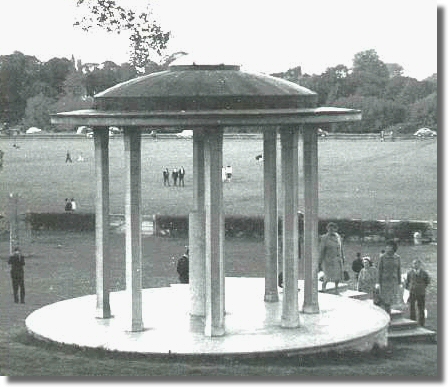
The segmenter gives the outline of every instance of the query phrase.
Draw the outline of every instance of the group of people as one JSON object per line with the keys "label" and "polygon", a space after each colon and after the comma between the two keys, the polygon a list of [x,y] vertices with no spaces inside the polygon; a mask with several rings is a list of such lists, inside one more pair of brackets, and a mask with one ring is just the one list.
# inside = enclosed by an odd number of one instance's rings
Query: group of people
{"label": "group of people", "polygon": [[386,312],[391,313],[391,306],[397,301],[397,297],[401,297],[404,289],[408,290],[409,296],[406,301],[409,306],[411,320],[418,321],[419,325],[424,326],[425,322],[425,305],[426,289],[430,282],[430,278],[428,272],[422,268],[422,263],[420,259],[414,259],[412,263],[412,267],[404,276],[404,282],[401,273],[401,258],[396,252],[398,248],[397,243],[393,240],[387,240],[385,249],[380,255],[376,265],[368,255],[361,258],[361,254],[357,252],[357,257],[352,264],[352,269],[355,273],[355,278],[357,281],[357,290],[363,292],[368,293],[374,300],[376,304],[382,307]]}
{"label": "group of people", "polygon": [[[174,186],[184,186],[185,169],[182,165],[180,168],[174,168],[171,172],[171,177]],[[163,169],[163,182],[164,186],[170,186],[170,172],[168,168],[164,168],[166,169]]]}
{"label": "group of people", "polygon": [[[361,254],[357,252],[357,257],[352,264],[352,269],[355,273],[355,278],[357,285],[357,290],[368,293],[377,305],[381,306],[387,313],[391,314],[391,308],[403,288],[409,290],[409,297],[407,301],[410,311],[410,318],[423,326],[425,322],[425,301],[426,289],[430,281],[429,274],[422,267],[421,259],[414,259],[411,268],[407,273],[403,284],[401,273],[401,259],[397,252],[398,246],[396,241],[392,239],[386,242],[385,249],[381,252],[376,266],[368,255],[361,258]],[[338,292],[338,286],[341,281],[347,280],[344,275],[345,257],[341,237],[338,233],[338,227],[333,221],[327,225],[327,233],[322,236],[320,241],[319,270],[324,271],[322,289],[326,288],[327,283],[331,281],[335,283],[335,291]]]}

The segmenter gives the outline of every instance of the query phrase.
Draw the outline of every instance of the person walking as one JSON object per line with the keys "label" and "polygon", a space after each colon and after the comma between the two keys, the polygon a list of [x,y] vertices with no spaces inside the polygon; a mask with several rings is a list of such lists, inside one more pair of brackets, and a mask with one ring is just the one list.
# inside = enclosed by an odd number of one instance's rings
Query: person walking
{"label": "person walking", "polygon": [[[425,322],[425,303],[426,289],[430,282],[429,274],[421,268],[421,263],[420,259],[414,259],[412,263],[412,268],[407,273],[405,283],[405,288],[409,290],[409,298],[408,302],[410,305],[410,319],[418,322],[419,325],[424,326]],[[416,305],[417,303],[418,315],[418,321],[416,317]]]}
{"label": "person walking", "polygon": [[71,156],[69,151],[67,151],[66,156],[65,162],[67,163],[68,162],[72,163],[72,161]]}
{"label": "person walking", "polygon": [[319,271],[324,271],[324,277],[322,285],[322,290],[325,290],[328,282],[331,281],[335,283],[335,290],[337,294],[339,282],[343,280],[343,270],[345,259],[340,235],[337,233],[338,227],[336,223],[330,222],[327,226],[327,233],[321,237],[319,259]]}
{"label": "person walking", "polygon": [[373,264],[369,256],[364,256],[362,259],[363,264],[363,268],[360,270],[358,278],[357,289],[360,292],[364,292],[368,294],[369,298],[373,298],[373,294],[378,275],[378,270]]}
{"label": "person walking", "polygon": [[398,248],[397,243],[393,240],[388,240],[386,243],[385,253],[379,257],[378,268],[378,274],[377,283],[375,286],[378,291],[380,301],[380,305],[387,313],[391,314],[391,305],[394,303],[398,289],[401,283],[401,258],[396,252]]}
{"label": "person walking", "polygon": [[19,247],[15,247],[13,254],[9,257],[8,264],[11,265],[11,275],[13,292],[14,302],[17,303],[19,302],[19,293],[20,295],[20,303],[25,303],[25,297],[24,274],[24,270],[23,268],[25,264],[24,256],[21,253]]}
{"label": "person walking", "polygon": [[184,186],[184,182],[185,170],[183,166],[182,165],[180,169],[179,167],[178,173],[179,181],[179,186],[185,187]]}

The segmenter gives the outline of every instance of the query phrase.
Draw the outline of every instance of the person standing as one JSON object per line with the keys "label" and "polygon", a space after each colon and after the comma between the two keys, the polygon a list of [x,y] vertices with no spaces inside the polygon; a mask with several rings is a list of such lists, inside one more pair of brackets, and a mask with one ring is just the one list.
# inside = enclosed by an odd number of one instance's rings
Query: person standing
{"label": "person standing", "polygon": [[71,198],[70,203],[71,201],[71,211],[73,212],[77,209],[77,205],[74,199],[75,198]]}
{"label": "person standing", "polygon": [[324,277],[322,286],[322,290],[326,289],[327,282],[331,281],[335,283],[335,290],[337,294],[339,282],[343,280],[343,268],[345,260],[342,244],[341,236],[337,233],[338,227],[336,223],[330,222],[327,226],[327,233],[321,237],[319,259],[319,272],[321,269],[324,273]]}
{"label": "person standing", "polygon": [[[11,274],[14,302],[17,303],[19,302],[19,293],[20,295],[20,303],[25,303],[25,297],[24,274],[24,270],[23,268],[25,264],[24,257],[21,253],[19,247],[15,247],[13,254],[9,257],[8,264],[11,265]],[[20,293],[18,292],[20,288]]]}
{"label": "person standing", "polygon": [[352,269],[355,273],[355,280],[358,281],[360,271],[362,270],[364,266],[363,259],[361,259],[361,253],[357,251],[356,256],[357,256],[355,260],[352,263]]}
{"label": "person standing", "polygon": [[362,257],[363,267],[359,273],[357,288],[358,292],[364,292],[369,294],[369,298],[373,298],[373,294],[378,274],[377,268],[373,265],[369,256]]}
{"label": "person standing", "polygon": [[405,288],[409,290],[409,298],[408,302],[410,305],[410,319],[416,321],[417,321],[415,304],[417,304],[418,314],[418,324],[424,327],[425,321],[425,301],[426,289],[430,282],[430,278],[428,273],[421,268],[421,263],[420,259],[414,259],[412,263],[412,268],[407,272],[405,284]]}
{"label": "person standing", "polygon": [[177,186],[178,172],[177,168],[173,169],[172,173],[173,185],[176,186]]}
{"label": "person standing", "polygon": [[65,205],[64,210],[65,208],[66,213],[68,213],[72,212],[72,203],[67,197],[65,200]]}
{"label": "person standing", "polygon": [[179,186],[185,187],[184,186],[184,182],[185,170],[183,166],[182,165],[180,169],[179,167],[178,173],[179,181]]}
{"label": "person standing", "polygon": [[163,171],[163,182],[164,186],[170,186],[169,179],[169,173],[168,168],[165,168]]}
{"label": "person standing", "polygon": [[66,164],[68,162],[72,163],[72,161],[71,156],[69,151],[67,151],[66,156],[66,161],[65,159]]}
{"label": "person standing", "polygon": [[189,250],[188,246],[185,246],[186,250],[182,257],[178,260],[176,269],[179,276],[179,282],[185,284],[189,283]]}
{"label": "person standing", "polygon": [[385,253],[379,257],[378,268],[378,274],[377,283],[375,286],[379,292],[380,304],[387,313],[391,314],[391,307],[398,293],[398,288],[401,283],[401,258],[396,252],[398,248],[397,243],[393,240],[388,240],[386,243]]}

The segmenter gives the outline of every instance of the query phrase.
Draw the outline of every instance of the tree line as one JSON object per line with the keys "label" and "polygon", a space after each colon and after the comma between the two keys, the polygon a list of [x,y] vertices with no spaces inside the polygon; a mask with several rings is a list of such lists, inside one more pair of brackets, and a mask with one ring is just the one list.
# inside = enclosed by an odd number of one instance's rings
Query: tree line
{"label": "tree line", "polygon": [[[437,73],[422,81],[402,75],[403,69],[399,64],[384,64],[374,49],[358,53],[354,56],[352,69],[342,65],[329,68],[323,73],[319,75],[302,74],[300,66],[281,73],[272,74],[310,89],[318,93],[318,106],[330,106],[352,108],[362,110],[363,118],[361,122],[340,124],[325,129],[335,131],[365,133],[383,130],[393,130],[397,133],[409,133],[423,126],[437,130]],[[52,131],[71,131],[75,128],[51,126],[50,121],[50,114],[57,112],[91,108],[95,94],[121,82],[146,74],[165,69],[177,57],[186,53],[181,52],[170,55],[160,64],[148,60],[143,68],[127,63],[118,65],[111,61],[107,61],[100,64],[83,63],[79,60],[63,58],[53,58],[46,62],[41,62],[35,57],[17,51],[12,54],[0,56],[0,121],[4,130],[10,127],[20,127],[24,129],[33,126]]]}
{"label": "tree line", "polygon": [[376,51],[371,49],[355,54],[352,68],[343,65],[327,68],[325,72],[319,75],[302,75],[299,67],[275,75],[299,84],[314,91],[318,94],[318,106],[329,106],[350,108],[362,110],[362,120],[359,122],[339,124],[331,128],[326,129],[344,132],[369,133],[376,132],[383,130],[398,133],[410,133],[421,127],[428,127],[437,131],[437,72],[422,81],[402,75],[404,70],[400,64],[387,64],[381,61]]}

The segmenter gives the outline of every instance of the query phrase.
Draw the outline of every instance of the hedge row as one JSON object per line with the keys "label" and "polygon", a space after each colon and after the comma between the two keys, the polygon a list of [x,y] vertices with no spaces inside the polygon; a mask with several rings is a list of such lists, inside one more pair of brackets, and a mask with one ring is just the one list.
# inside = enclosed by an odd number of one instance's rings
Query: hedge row
{"label": "hedge row", "polygon": [[[424,221],[371,221],[352,219],[320,219],[318,223],[318,235],[325,234],[328,222],[334,222],[338,224],[339,233],[347,240],[358,241],[370,241],[377,242],[384,241],[391,238],[396,238],[402,241],[411,241],[415,232],[419,231],[422,233],[424,241],[429,241],[437,239],[432,234],[431,223]],[[262,216],[226,216],[225,221],[225,233],[226,237],[263,238],[264,234],[264,221]],[[157,236],[163,236],[188,237],[188,216],[176,216],[156,215],[154,218],[154,227]],[[298,229],[300,234],[303,234],[304,226],[303,214],[299,214],[298,221]],[[282,222],[279,218],[278,227],[280,236],[282,232]]]}
{"label": "hedge row", "polygon": [[[397,238],[402,241],[411,241],[416,230],[423,234],[423,240],[429,241],[433,239],[431,226],[429,222],[419,221],[370,221],[351,219],[321,219],[318,223],[318,235],[325,234],[328,222],[334,222],[338,224],[339,232],[347,240],[358,241],[372,241],[377,242],[392,238]],[[95,231],[95,214],[65,213],[27,213],[25,219],[32,230],[88,231]],[[262,216],[239,216],[234,215],[225,217],[225,233],[226,237],[263,239],[264,234],[264,221]],[[156,236],[188,237],[188,216],[154,215],[154,231]],[[299,214],[298,223],[299,234],[304,234],[303,214]],[[282,234],[282,222],[279,218],[278,226],[279,234]]]}
{"label": "hedge row", "polygon": [[26,213],[25,220],[29,225],[32,230],[71,231],[95,231],[95,214],[63,213]]}

